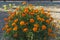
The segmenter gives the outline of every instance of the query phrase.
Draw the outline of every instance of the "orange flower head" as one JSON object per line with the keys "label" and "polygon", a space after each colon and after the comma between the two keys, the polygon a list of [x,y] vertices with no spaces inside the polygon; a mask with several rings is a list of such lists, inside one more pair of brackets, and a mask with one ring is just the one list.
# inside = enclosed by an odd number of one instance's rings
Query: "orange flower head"
{"label": "orange flower head", "polygon": [[37,17],[37,20],[41,21],[41,18],[39,17]]}
{"label": "orange flower head", "polygon": [[34,13],[32,12],[29,14],[34,15]]}
{"label": "orange flower head", "polygon": [[3,27],[2,30],[3,32],[5,29],[5,27]]}
{"label": "orange flower head", "polygon": [[9,15],[8,20],[12,20],[13,18],[14,17],[10,16]]}
{"label": "orange flower head", "polygon": [[25,17],[27,15],[24,13],[22,13],[22,17]]}
{"label": "orange flower head", "polygon": [[18,27],[16,26],[12,29],[15,31],[17,31]]}
{"label": "orange flower head", "polygon": [[12,13],[11,17],[14,17],[15,15],[16,14]]}
{"label": "orange flower head", "polygon": [[46,26],[44,25],[42,25],[42,30],[46,30]]}
{"label": "orange flower head", "polygon": [[30,19],[30,23],[34,23],[34,19]]}
{"label": "orange flower head", "polygon": [[16,19],[15,18],[14,23],[18,22],[18,19]]}
{"label": "orange flower head", "polygon": [[19,8],[14,9],[17,10],[19,10]]}
{"label": "orange flower head", "polygon": [[12,29],[13,28],[8,28],[6,31],[6,33],[10,33],[10,32]]}
{"label": "orange flower head", "polygon": [[48,31],[50,34],[52,31],[52,29],[49,28]]}
{"label": "orange flower head", "polygon": [[22,21],[20,23],[21,26],[25,25],[25,23],[26,22]]}
{"label": "orange flower head", "polygon": [[23,5],[27,4],[25,3],[27,2],[22,2]]}
{"label": "orange flower head", "polygon": [[28,13],[28,8],[25,8],[24,11],[24,13]]}
{"label": "orange flower head", "polygon": [[28,30],[28,28],[24,28],[23,31],[23,32],[27,32]]}
{"label": "orange flower head", "polygon": [[6,29],[9,28],[8,24],[6,24],[5,27]]}
{"label": "orange flower head", "polygon": [[34,27],[33,30],[35,32],[39,31],[38,30],[38,28]]}
{"label": "orange flower head", "polygon": [[35,11],[37,14],[38,10],[38,9],[36,9]]}
{"label": "orange flower head", "polygon": [[48,20],[46,20],[46,23],[50,24],[50,21]]}
{"label": "orange flower head", "polygon": [[12,23],[12,26],[15,26],[16,24],[17,23]]}
{"label": "orange flower head", "polygon": [[46,20],[43,18],[41,18],[42,23],[44,21]]}
{"label": "orange flower head", "polygon": [[8,21],[8,18],[4,18],[4,21]]}
{"label": "orange flower head", "polygon": [[33,24],[35,25],[33,26],[38,28],[40,26],[37,24]]}

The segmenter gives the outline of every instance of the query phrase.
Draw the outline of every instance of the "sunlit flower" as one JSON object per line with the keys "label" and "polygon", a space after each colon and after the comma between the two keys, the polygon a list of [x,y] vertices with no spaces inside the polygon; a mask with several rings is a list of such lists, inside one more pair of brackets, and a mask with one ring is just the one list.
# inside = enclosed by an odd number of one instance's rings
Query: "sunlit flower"
{"label": "sunlit flower", "polygon": [[34,19],[31,18],[30,21],[30,23],[34,23]]}
{"label": "sunlit flower", "polygon": [[34,27],[33,30],[35,32],[39,31],[38,30],[38,28]]}
{"label": "sunlit flower", "polygon": [[44,25],[42,25],[42,30],[46,30],[47,27]]}
{"label": "sunlit flower", "polygon": [[25,23],[24,21],[20,21],[20,25],[22,26],[26,24]]}
{"label": "sunlit flower", "polygon": [[23,31],[23,32],[27,32],[28,30],[28,28],[24,28]]}
{"label": "sunlit flower", "polygon": [[16,26],[12,29],[15,31],[17,31],[18,27]]}

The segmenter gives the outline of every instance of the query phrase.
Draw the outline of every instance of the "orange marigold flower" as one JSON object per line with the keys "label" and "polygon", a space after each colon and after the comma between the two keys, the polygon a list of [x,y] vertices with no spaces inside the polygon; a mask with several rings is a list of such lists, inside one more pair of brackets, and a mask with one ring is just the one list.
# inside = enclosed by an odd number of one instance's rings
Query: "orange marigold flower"
{"label": "orange marigold flower", "polygon": [[24,28],[23,31],[23,32],[27,32],[28,30],[28,28]]}
{"label": "orange marigold flower", "polygon": [[30,15],[34,15],[33,11],[32,13],[31,11]]}
{"label": "orange marigold flower", "polygon": [[16,24],[17,23],[12,23],[12,26],[15,26]]}
{"label": "orange marigold flower", "polygon": [[39,27],[39,25],[38,24],[34,24],[34,27]]}
{"label": "orange marigold flower", "polygon": [[12,29],[15,31],[17,31],[18,27],[16,26]]}
{"label": "orange marigold flower", "polygon": [[38,9],[36,9],[35,11],[37,14],[38,10]]}
{"label": "orange marigold flower", "polygon": [[38,28],[34,27],[33,30],[35,32],[39,31],[38,30]]}
{"label": "orange marigold flower", "polygon": [[50,29],[49,27],[48,32],[51,33],[52,31],[51,27]]}
{"label": "orange marigold flower", "polygon": [[45,20],[47,21],[45,22],[49,24],[51,22],[49,20]]}
{"label": "orange marigold flower", "polygon": [[18,22],[18,19],[16,19],[15,18],[14,23]]}
{"label": "orange marigold flower", "polygon": [[8,20],[12,20],[13,18],[14,17],[10,16],[9,15]]}
{"label": "orange marigold flower", "polygon": [[4,21],[8,21],[8,18],[4,18]]}
{"label": "orange marigold flower", "polygon": [[41,21],[41,18],[39,17],[37,17],[37,20]]}
{"label": "orange marigold flower", "polygon": [[24,5],[27,3],[25,1],[21,3]]}
{"label": "orange marigold flower", "polygon": [[13,28],[8,28],[6,31],[6,33],[10,33],[10,32],[12,29]]}
{"label": "orange marigold flower", "polygon": [[25,23],[26,22],[22,21],[20,23],[21,27],[23,25],[25,25]]}
{"label": "orange marigold flower", "polygon": [[2,29],[2,31],[6,30],[4,26]]}
{"label": "orange marigold flower", "polygon": [[18,37],[18,34],[16,33],[12,36],[16,38]]}
{"label": "orange marigold flower", "polygon": [[7,12],[11,15],[13,13],[10,11]]}
{"label": "orange marigold flower", "polygon": [[6,24],[5,27],[6,29],[9,28],[8,24]]}
{"label": "orange marigold flower", "polygon": [[43,18],[41,18],[41,21],[45,21],[45,19]]}
{"label": "orange marigold flower", "polygon": [[28,13],[28,8],[25,8],[24,11],[24,13]]}
{"label": "orange marigold flower", "polygon": [[22,17],[25,17],[27,15],[24,13],[22,13]]}
{"label": "orange marigold flower", "polygon": [[14,9],[17,10],[19,10],[19,8]]}
{"label": "orange marigold flower", "polygon": [[46,30],[46,26],[44,25],[42,25],[42,30]]}
{"label": "orange marigold flower", "polygon": [[31,18],[30,21],[32,23],[34,23],[34,19]]}
{"label": "orange marigold flower", "polygon": [[11,17],[14,17],[15,15],[16,14],[12,13]]}

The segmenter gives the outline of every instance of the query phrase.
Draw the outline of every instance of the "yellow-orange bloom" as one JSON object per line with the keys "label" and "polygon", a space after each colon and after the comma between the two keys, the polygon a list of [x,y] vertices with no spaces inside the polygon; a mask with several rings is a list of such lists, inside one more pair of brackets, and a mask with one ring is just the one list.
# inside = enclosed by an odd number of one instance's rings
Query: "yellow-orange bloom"
{"label": "yellow-orange bloom", "polygon": [[38,28],[40,26],[37,24],[33,24],[35,25],[33,26]]}
{"label": "yellow-orange bloom", "polygon": [[50,24],[50,21],[48,20],[46,20],[46,23]]}
{"label": "yellow-orange bloom", "polygon": [[26,24],[25,23],[24,21],[20,21],[20,25],[22,26]]}
{"label": "yellow-orange bloom", "polygon": [[2,31],[6,30],[4,26],[2,29]]}
{"label": "yellow-orange bloom", "polygon": [[8,18],[4,18],[4,21],[8,21]]}
{"label": "yellow-orange bloom", "polygon": [[14,9],[17,10],[19,10],[19,8]]}
{"label": "yellow-orange bloom", "polygon": [[40,17],[36,17],[38,18],[36,19],[40,21],[42,19]]}
{"label": "yellow-orange bloom", "polygon": [[38,9],[36,9],[35,11],[37,14],[38,10]]}
{"label": "yellow-orange bloom", "polygon": [[46,30],[46,26],[44,25],[42,25],[42,30]]}
{"label": "yellow-orange bloom", "polygon": [[12,29],[15,31],[17,31],[18,27],[16,26]]}
{"label": "yellow-orange bloom", "polygon": [[28,13],[28,8],[25,8],[24,11],[24,13]]}
{"label": "yellow-orange bloom", "polygon": [[44,21],[46,20],[43,18],[41,18],[42,23]]}
{"label": "yellow-orange bloom", "polygon": [[30,15],[34,15],[33,11],[32,13],[31,11]]}
{"label": "yellow-orange bloom", "polygon": [[28,30],[28,28],[24,28],[23,31],[23,32],[27,32]]}
{"label": "yellow-orange bloom", "polygon": [[25,17],[27,15],[24,13],[22,13],[22,17]]}
{"label": "yellow-orange bloom", "polygon": [[8,28],[6,31],[6,33],[10,33],[10,32],[12,29],[13,28]]}
{"label": "yellow-orange bloom", "polygon": [[12,23],[12,26],[15,26],[16,24],[17,23]]}
{"label": "yellow-orange bloom", "polygon": [[38,30],[38,28],[34,27],[33,30],[35,32],[39,31]]}
{"label": "yellow-orange bloom", "polygon": [[16,19],[15,18],[14,23],[18,22],[18,19]]}
{"label": "yellow-orange bloom", "polygon": [[5,27],[6,29],[9,28],[8,24],[6,24]]}
{"label": "yellow-orange bloom", "polygon": [[24,5],[27,3],[25,1],[21,3]]}
{"label": "yellow-orange bloom", "polygon": [[30,23],[34,23],[34,19],[31,18],[30,21]]}

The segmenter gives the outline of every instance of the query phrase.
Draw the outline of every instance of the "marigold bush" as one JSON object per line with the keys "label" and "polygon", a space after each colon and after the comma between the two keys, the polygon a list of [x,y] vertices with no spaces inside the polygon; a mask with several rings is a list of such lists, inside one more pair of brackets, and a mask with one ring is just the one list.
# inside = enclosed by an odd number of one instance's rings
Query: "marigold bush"
{"label": "marigold bush", "polygon": [[[7,36],[11,37],[15,40],[50,40],[48,39],[50,35],[50,37],[55,37],[55,35],[53,31],[54,28],[51,23],[53,20],[54,19],[50,16],[49,12],[45,12],[43,8],[40,10],[32,8],[29,7],[32,7],[31,3],[30,6],[21,6],[18,8],[16,8],[14,12],[9,12],[9,16],[6,18],[3,19],[6,21],[6,22],[5,26],[1,29],[5,31],[5,36]],[[24,2],[23,4],[25,4]]]}

